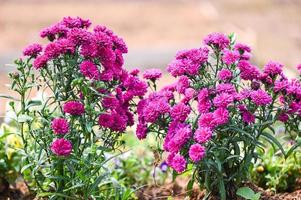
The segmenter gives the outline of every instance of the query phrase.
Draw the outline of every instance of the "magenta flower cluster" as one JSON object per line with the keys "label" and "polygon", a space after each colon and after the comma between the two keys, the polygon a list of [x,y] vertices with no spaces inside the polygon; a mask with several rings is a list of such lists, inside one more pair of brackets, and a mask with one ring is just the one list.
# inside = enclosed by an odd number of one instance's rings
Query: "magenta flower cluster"
{"label": "magenta flower cluster", "polygon": [[163,149],[168,153],[166,163],[179,173],[184,172],[188,162],[195,163],[199,162],[206,157],[206,148],[212,139],[217,138],[224,128],[231,125],[233,118],[243,125],[254,125],[261,112],[261,108],[267,107],[275,101],[282,102],[280,113],[276,114],[281,122],[286,122],[292,117],[292,113],[301,114],[301,84],[299,80],[288,80],[282,72],[283,65],[273,61],[268,62],[262,71],[250,62],[251,50],[249,46],[241,43],[232,44],[226,35],[219,33],[211,33],[204,40],[205,46],[189,50],[180,51],[175,58],[167,67],[167,71],[173,76],[178,78],[176,82],[150,94],[139,102],[137,109],[138,115],[138,123],[136,133],[139,139],[145,139],[148,133],[154,131],[164,133]]}
{"label": "magenta flower cluster", "polygon": [[[148,86],[146,82],[138,78],[139,70],[134,70],[130,73],[122,67],[124,62],[123,55],[128,52],[126,45],[122,38],[116,35],[108,27],[97,25],[90,31],[91,21],[76,17],[65,17],[58,23],[46,28],[41,31],[40,36],[48,39],[48,43],[43,47],[39,44],[34,44],[30,45],[24,50],[23,55],[31,58],[33,63],[33,67],[48,76],[52,76],[49,72],[53,71],[53,76],[57,76],[56,73],[61,76],[66,76],[59,80],[62,91],[68,93],[62,98],[61,111],[64,118],[55,118],[51,123],[52,132],[59,138],[55,139],[51,147],[52,152],[59,156],[65,156],[72,151],[66,150],[70,148],[69,142],[73,141],[71,134],[65,135],[73,130],[76,124],[76,120],[81,121],[90,117],[88,116],[91,111],[91,100],[95,101],[93,105],[96,112],[95,123],[103,131],[123,133],[127,127],[134,125],[134,115],[133,102],[134,98],[138,97],[142,98],[147,91]],[[156,80],[162,76],[161,70],[152,69],[144,73],[144,78],[148,80]],[[93,98],[89,97],[90,104],[86,102],[91,92],[96,93]],[[82,81],[78,88],[74,87],[74,83]],[[90,88],[82,90],[80,87],[86,85]],[[63,82],[70,85],[67,89]],[[62,140],[61,136],[71,140]]]}

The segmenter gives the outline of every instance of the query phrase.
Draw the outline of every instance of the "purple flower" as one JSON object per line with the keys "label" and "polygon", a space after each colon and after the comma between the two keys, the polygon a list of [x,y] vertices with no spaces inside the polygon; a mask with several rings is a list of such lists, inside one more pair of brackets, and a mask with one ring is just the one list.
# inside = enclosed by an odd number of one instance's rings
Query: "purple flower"
{"label": "purple flower", "polygon": [[271,61],[267,63],[264,67],[264,73],[269,75],[273,77],[273,76],[280,75],[282,73],[282,69],[283,65],[277,62]]}
{"label": "purple flower", "polygon": [[251,97],[252,101],[257,105],[259,106],[263,106],[271,103],[272,101],[272,100],[271,96],[264,91],[260,89],[259,90],[253,91],[252,90]]}
{"label": "purple flower", "polygon": [[159,97],[152,100],[149,100],[145,106],[143,110],[143,114],[142,115],[144,118],[146,122],[154,123],[159,117],[161,115],[169,112],[170,110],[170,106],[168,103],[166,98]]}
{"label": "purple flower", "polygon": [[243,60],[241,60],[238,65],[238,67],[240,70],[240,75],[243,80],[258,80],[260,75],[260,73],[257,67],[256,67],[252,65],[247,61]]}
{"label": "purple flower", "polygon": [[217,109],[213,112],[214,122],[217,125],[222,125],[227,123],[229,119],[229,114],[228,110],[222,107],[221,107]]}
{"label": "purple flower", "polygon": [[56,118],[52,120],[51,126],[55,134],[63,134],[63,135],[67,133],[68,133],[69,129],[69,124],[67,120],[63,118]]}
{"label": "purple flower", "polygon": [[128,73],[131,75],[136,76],[139,74],[140,70],[136,68],[132,70]]}
{"label": "purple flower", "polygon": [[202,127],[201,127],[197,129],[194,134],[194,138],[196,142],[201,143],[205,143],[210,140],[212,136],[212,132],[210,128]]}
{"label": "purple flower", "polygon": [[225,108],[229,106],[229,104],[231,104],[232,103],[234,99],[232,95],[227,93],[222,93],[218,95],[213,99],[214,106],[219,107],[221,107]]}
{"label": "purple flower", "polygon": [[209,112],[209,110],[211,106],[211,104],[209,100],[209,92],[207,88],[205,88],[201,90],[200,91],[198,95],[198,111],[201,113],[205,113]]}
{"label": "purple flower", "polygon": [[172,108],[170,112],[170,114],[173,120],[176,121],[185,121],[191,111],[191,108],[187,105],[186,105],[183,103],[179,103],[172,107]]}
{"label": "purple flower", "polygon": [[228,81],[232,79],[232,72],[230,70],[226,69],[221,69],[223,70],[219,71],[218,76],[219,79],[223,81]]}
{"label": "purple flower", "polygon": [[196,75],[199,71],[201,65],[207,61],[209,52],[207,48],[201,48],[197,49],[194,49],[177,52],[176,59],[174,60],[168,65],[167,70],[171,75],[175,77],[183,75]]}
{"label": "purple flower", "polygon": [[51,147],[50,147],[52,152],[58,156],[69,156],[71,154],[72,148],[72,143],[68,140],[64,138],[59,138],[61,139],[55,139],[51,145]]}
{"label": "purple flower", "polygon": [[136,76],[131,75],[127,75],[129,76],[124,80],[123,85],[132,96],[132,97],[137,96],[143,96],[147,91],[147,87],[148,89],[147,83],[141,80]]}
{"label": "purple flower", "polygon": [[168,143],[167,146],[168,151],[171,152],[175,153],[179,152],[183,145],[188,141],[191,136],[192,132],[190,128],[191,127],[185,126],[181,127],[179,127],[174,131],[174,135],[173,136]]}
{"label": "purple flower", "polygon": [[275,80],[274,87],[274,92],[285,92],[287,89],[289,85],[289,84],[288,80],[277,80],[276,82]]}
{"label": "purple flower", "polygon": [[32,44],[26,47],[23,51],[23,55],[26,56],[34,57],[34,58],[38,56],[41,52],[42,50],[42,46],[39,44],[35,43],[33,44]]}
{"label": "purple flower", "polygon": [[196,91],[192,88],[187,88],[186,90],[185,88],[184,97],[185,95],[184,100],[183,98],[181,102],[185,103],[186,104],[195,97]]}
{"label": "purple flower", "polygon": [[240,56],[238,52],[236,51],[224,50],[223,53],[222,59],[225,64],[229,65],[233,64],[237,61],[239,60]]}
{"label": "purple flower", "polygon": [[159,167],[163,173],[166,173],[168,168],[168,165],[166,161],[163,161],[159,166]]}
{"label": "purple flower", "polygon": [[198,122],[199,127],[207,128],[212,129],[216,127],[216,124],[213,113],[205,113],[201,114],[201,115]]}
{"label": "purple flower", "polygon": [[242,89],[244,90],[240,91],[240,93],[236,94],[235,99],[235,100],[240,101],[250,98],[252,90],[246,89]]}
{"label": "purple flower", "polygon": [[243,111],[242,112],[242,118],[245,123],[250,124],[255,122],[255,116],[250,112],[246,110],[245,110]]}
{"label": "purple flower", "polygon": [[177,82],[176,88],[177,90],[180,94],[184,94],[186,89],[189,88],[190,85],[190,81],[188,77],[186,76],[180,76]]}
{"label": "purple flower", "polygon": [[91,24],[90,20],[85,20],[79,17],[74,18],[69,16],[68,17],[64,17],[61,23],[62,24],[67,27],[70,28],[89,28]]}
{"label": "purple flower", "polygon": [[286,122],[289,120],[289,117],[287,113],[282,113],[278,116],[278,120],[285,123]]}
{"label": "purple flower", "polygon": [[173,169],[179,173],[181,173],[185,171],[186,169],[186,161],[184,157],[178,154],[171,154],[171,156],[169,156],[168,162],[167,162],[169,166],[173,168]]}
{"label": "purple flower", "polygon": [[245,52],[251,52],[251,49],[248,45],[240,43],[236,43],[234,47],[234,49],[240,52],[240,54],[243,54]]}
{"label": "purple flower", "polygon": [[211,46],[212,45],[217,48],[219,49],[223,49],[229,46],[230,42],[229,38],[225,35],[221,33],[212,33],[210,34],[204,39],[204,43],[207,45]]}
{"label": "purple flower", "polygon": [[93,80],[97,80],[100,79],[100,73],[97,67],[93,62],[86,60],[87,61],[83,61],[80,65],[80,72],[86,77]]}
{"label": "purple flower", "polygon": [[218,93],[223,93],[234,94],[236,93],[236,89],[235,89],[234,85],[233,85],[229,83],[222,83],[218,85],[217,85],[216,89]]}
{"label": "purple flower", "polygon": [[150,70],[146,70],[143,74],[143,78],[146,79],[154,81],[160,78],[161,78],[162,74],[161,70],[159,69],[148,69]]}
{"label": "purple flower", "polygon": [[112,95],[110,95],[108,96],[103,98],[102,103],[103,107],[109,109],[115,109],[119,107],[120,105],[120,103],[118,99]]}
{"label": "purple flower", "polygon": [[85,111],[84,106],[81,102],[75,101],[69,101],[65,103],[63,107],[63,111],[66,113],[73,115],[78,115],[78,116],[83,114]]}
{"label": "purple flower", "polygon": [[136,130],[136,135],[139,140],[145,139],[147,135],[147,125],[143,123],[138,123]]}
{"label": "purple flower", "polygon": [[197,162],[201,160],[205,156],[206,152],[205,148],[202,145],[198,144],[195,144],[191,145],[191,146],[189,150],[189,156],[190,158],[193,162]]}
{"label": "purple flower", "polygon": [[112,131],[121,132],[125,131],[128,121],[128,117],[124,114],[122,112],[112,111],[111,113],[107,113],[101,114],[100,113],[98,122],[100,126],[111,129]]}
{"label": "purple flower", "polygon": [[44,53],[48,58],[52,59],[56,58],[62,53],[62,49],[58,42],[52,42],[48,44],[45,48]]}
{"label": "purple flower", "polygon": [[47,66],[47,61],[48,63],[49,59],[46,55],[42,55],[37,57],[36,58],[34,61],[33,66],[35,69],[39,69],[43,68]]}

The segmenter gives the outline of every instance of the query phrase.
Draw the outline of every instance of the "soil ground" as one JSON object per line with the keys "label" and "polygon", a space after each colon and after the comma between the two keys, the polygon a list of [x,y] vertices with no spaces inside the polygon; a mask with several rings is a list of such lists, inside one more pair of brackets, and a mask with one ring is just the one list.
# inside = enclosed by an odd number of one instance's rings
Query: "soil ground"
{"label": "soil ground", "polygon": [[[153,185],[142,188],[138,190],[136,194],[139,200],[166,200],[170,197],[173,197],[173,200],[182,200],[190,194],[190,200],[199,200],[203,198],[205,194],[205,191],[201,191],[195,186],[192,191],[186,191],[185,187],[187,180],[181,179],[174,183],[169,183],[164,185],[158,186]],[[0,194],[0,200],[34,200],[35,198],[29,192],[24,182],[18,182],[15,187],[11,186],[9,190],[7,190]],[[301,189],[298,190],[291,193],[285,193],[273,194],[272,192],[266,191],[252,184],[246,184],[256,192],[261,192],[261,200],[301,200]],[[211,200],[218,200],[218,198],[211,198]],[[237,200],[242,200],[241,198]]]}

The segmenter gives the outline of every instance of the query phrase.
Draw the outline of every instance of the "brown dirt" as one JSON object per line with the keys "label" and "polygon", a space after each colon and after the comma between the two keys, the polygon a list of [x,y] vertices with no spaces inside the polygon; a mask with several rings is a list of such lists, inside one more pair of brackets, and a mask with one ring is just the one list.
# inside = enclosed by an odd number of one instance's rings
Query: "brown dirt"
{"label": "brown dirt", "polygon": [[[189,199],[192,200],[198,200],[203,198],[205,194],[205,190],[199,190],[196,186],[190,191],[186,191],[185,188],[186,180],[179,180],[174,183],[171,183],[163,185],[153,185],[144,187],[138,190],[136,194],[139,200],[165,200],[169,198],[167,197],[172,197],[173,200],[182,200],[191,195]],[[4,192],[0,193],[0,200],[32,200],[36,198],[30,194],[24,182],[19,182],[14,186],[10,186],[10,188]],[[295,191],[291,193],[284,193],[274,194],[270,191],[267,191],[251,183],[247,183],[246,186],[250,187],[256,192],[261,192],[261,200],[301,200],[301,189]],[[211,197],[210,200],[219,200],[215,197]]]}
{"label": "brown dirt", "polygon": [[[185,187],[181,187],[182,183],[171,183],[166,185],[158,186],[151,186],[144,188],[143,188],[137,192],[138,199],[141,200],[165,200],[169,198],[167,197],[173,197],[174,200],[181,200],[188,196],[190,192],[186,191],[185,192]],[[301,189],[293,192],[291,193],[285,193],[273,194],[273,193],[269,191],[265,191],[265,190],[253,184],[249,183],[245,185],[251,188],[256,192],[261,192],[261,199],[264,200],[301,200]],[[191,195],[190,200],[196,200],[201,199],[205,196],[205,191],[202,191],[196,188],[195,188],[191,191]],[[218,198],[216,197],[211,197],[210,200],[218,200]],[[240,199],[242,198],[237,198]]]}
{"label": "brown dirt", "polygon": [[28,189],[25,183],[20,181],[21,182],[17,182],[14,186],[12,185],[10,185],[8,189],[4,190],[3,189],[1,193],[0,191],[0,200],[30,200],[34,199],[34,196],[31,194],[30,194]]}

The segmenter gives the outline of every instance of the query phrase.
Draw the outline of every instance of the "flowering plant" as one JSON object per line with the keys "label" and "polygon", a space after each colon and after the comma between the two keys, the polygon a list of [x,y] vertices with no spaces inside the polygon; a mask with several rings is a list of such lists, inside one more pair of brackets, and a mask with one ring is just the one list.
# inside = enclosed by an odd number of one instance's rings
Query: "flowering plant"
{"label": "flowering plant", "polygon": [[[101,197],[100,188],[105,186],[111,182],[105,178],[108,171],[103,164],[108,160],[104,157],[104,152],[113,151],[121,144],[118,139],[128,126],[132,126],[134,122],[134,98],[143,96],[147,90],[147,84],[139,79],[136,71],[129,73],[123,67],[123,54],[127,53],[127,47],[123,40],[106,27],[102,26],[95,26],[93,31],[88,31],[91,21],[78,18],[65,17],[62,21],[42,30],[40,37],[48,39],[48,43],[43,47],[39,44],[29,45],[23,52],[25,57],[16,61],[18,71],[10,74],[12,81],[12,89],[19,94],[21,106],[19,110],[12,102],[12,109],[15,110],[20,127],[20,134],[24,142],[25,166],[21,169],[25,177],[32,177],[31,186],[41,196],[82,198]],[[36,91],[41,95],[40,100],[32,99],[30,95],[31,91]]]}
{"label": "flowering plant", "polygon": [[[168,154],[166,160],[169,166],[179,173],[184,172],[191,163],[193,171],[192,179],[188,186],[192,187],[194,179],[203,185],[211,195],[218,195],[223,199],[233,199],[237,188],[248,176],[253,161],[258,158],[255,148],[263,148],[262,138],[274,144],[286,155],[281,145],[274,136],[273,124],[277,121],[284,121],[286,129],[291,132],[294,139],[298,136],[292,132],[301,133],[298,129],[300,114],[301,87],[299,79],[289,80],[282,72],[283,65],[272,61],[266,64],[262,71],[250,62],[251,50],[249,46],[239,43],[235,43],[233,34],[228,37],[220,33],[212,33],[205,38],[203,47],[178,52],[173,61],[168,65],[167,70],[172,76],[177,78],[177,83],[166,86],[160,90],[150,93],[148,97],[143,99],[137,104],[138,122],[136,133],[138,138],[143,139],[151,132],[156,134],[158,138],[163,138],[163,151]],[[154,78],[150,79],[153,83],[157,77],[153,72]]]}

